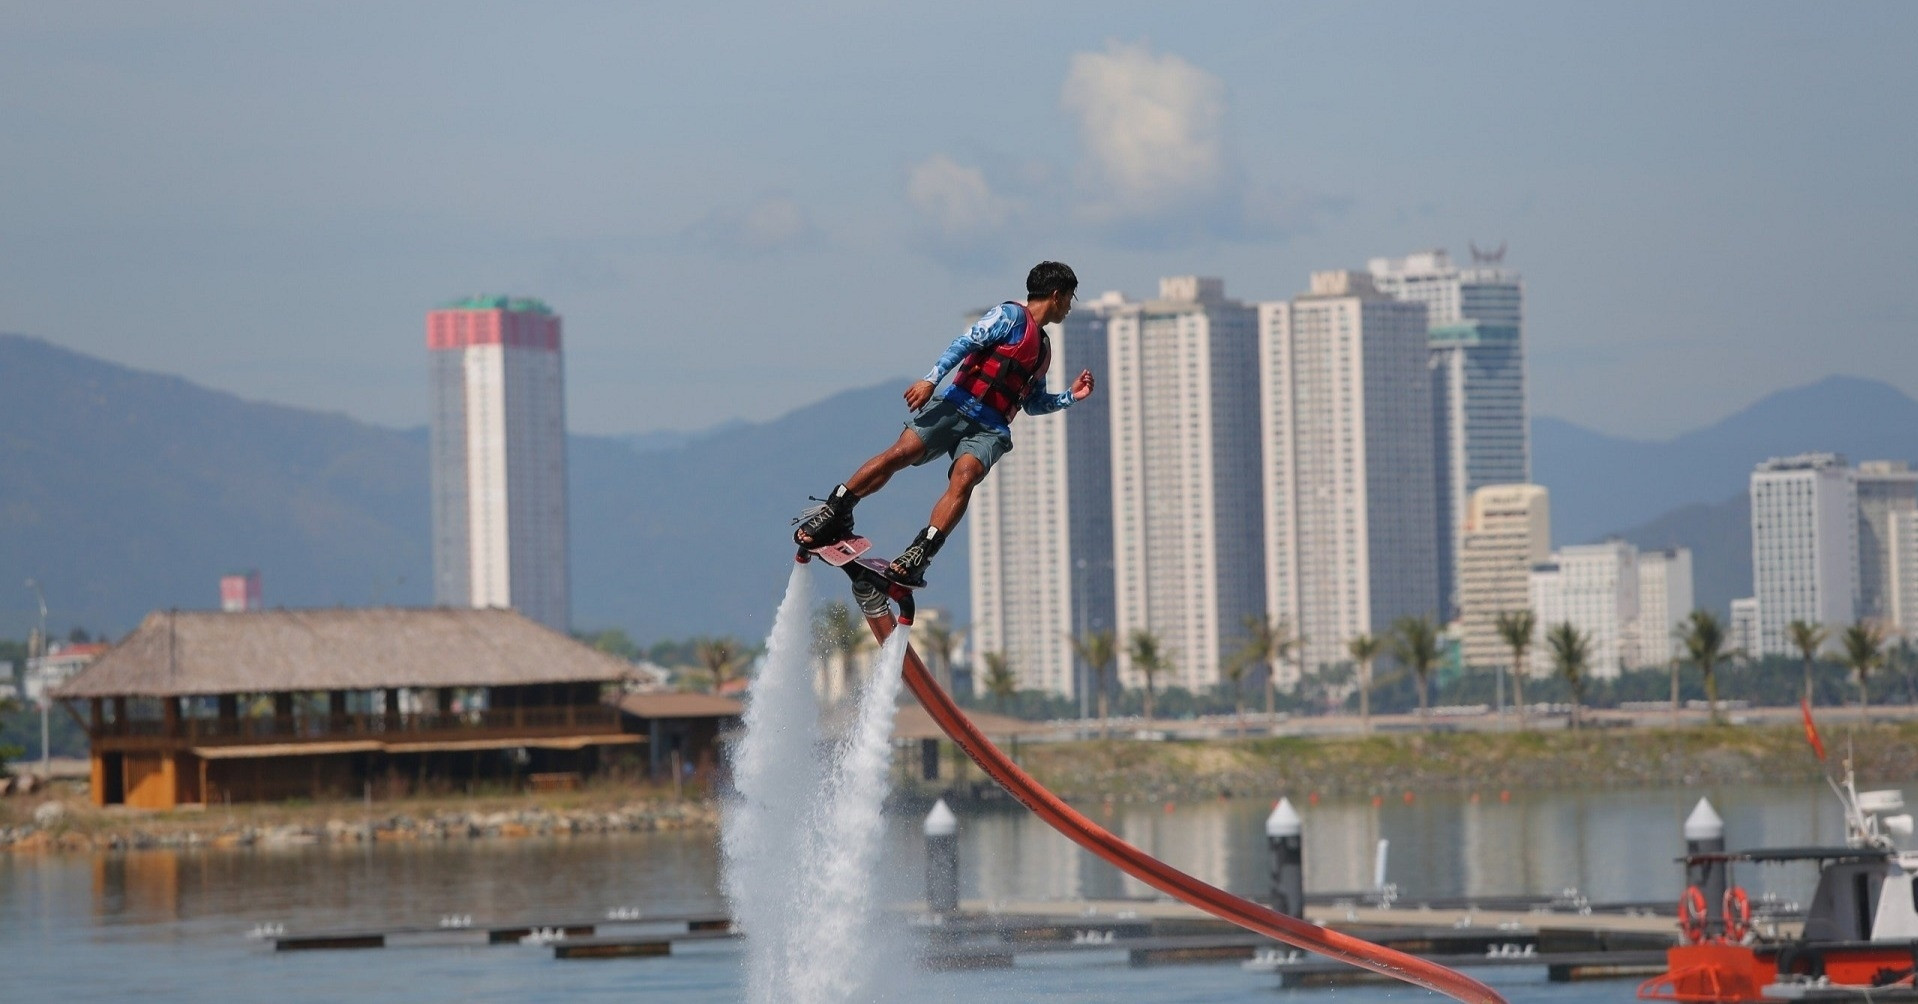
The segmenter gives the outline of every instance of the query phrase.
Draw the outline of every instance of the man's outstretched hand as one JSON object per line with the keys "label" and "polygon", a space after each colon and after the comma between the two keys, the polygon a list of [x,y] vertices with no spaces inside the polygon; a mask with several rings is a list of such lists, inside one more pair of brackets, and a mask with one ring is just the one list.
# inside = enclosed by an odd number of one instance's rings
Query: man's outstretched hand
{"label": "man's outstretched hand", "polygon": [[924,406],[931,397],[935,389],[934,383],[930,381],[920,380],[908,387],[903,396],[910,409],[915,411]]}
{"label": "man's outstretched hand", "polygon": [[1083,400],[1093,393],[1095,382],[1093,377],[1089,370],[1083,370],[1074,381],[1071,388],[1072,397],[1076,400]]}

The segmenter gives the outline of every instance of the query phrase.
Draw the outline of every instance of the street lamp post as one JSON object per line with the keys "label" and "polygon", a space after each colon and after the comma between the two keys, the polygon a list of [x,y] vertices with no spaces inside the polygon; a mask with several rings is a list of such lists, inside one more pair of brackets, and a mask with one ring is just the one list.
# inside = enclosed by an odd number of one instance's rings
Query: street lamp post
{"label": "street lamp post", "polygon": [[[50,730],[49,717],[50,703],[46,685],[47,623],[47,609],[42,591],[36,580],[29,578],[25,585],[35,593],[38,608],[39,622],[37,642],[40,679],[40,690],[38,701],[41,719],[42,757],[42,781],[50,780]],[[28,654],[30,666],[35,657],[33,650],[35,646],[30,645]]]}

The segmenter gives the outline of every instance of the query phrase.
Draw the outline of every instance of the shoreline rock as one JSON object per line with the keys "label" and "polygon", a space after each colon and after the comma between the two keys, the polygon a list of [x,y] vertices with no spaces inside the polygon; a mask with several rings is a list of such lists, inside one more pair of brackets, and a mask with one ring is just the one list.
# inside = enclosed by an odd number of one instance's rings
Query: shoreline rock
{"label": "shoreline rock", "polygon": [[351,822],[335,817],[319,823],[225,823],[187,818],[154,816],[116,826],[55,800],[36,805],[31,823],[0,827],[0,851],[121,851],[169,848],[272,849],[327,845],[577,836],[718,828],[718,809],[704,803],[634,803],[611,808],[579,809],[522,808],[508,811],[442,810],[427,813],[395,812]]}

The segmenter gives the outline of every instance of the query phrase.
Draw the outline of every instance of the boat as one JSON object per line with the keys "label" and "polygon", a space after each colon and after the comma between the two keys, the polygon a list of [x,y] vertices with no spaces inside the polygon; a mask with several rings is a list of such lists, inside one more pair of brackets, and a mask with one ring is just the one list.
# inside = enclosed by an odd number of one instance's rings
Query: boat
{"label": "boat", "polygon": [[[1836,1002],[1918,1002],[1918,901],[1913,877],[1918,874],[1918,851],[1901,849],[1894,838],[1912,834],[1913,821],[1898,790],[1857,792],[1850,761],[1846,760],[1843,783],[1829,781],[1844,806],[1847,834],[1845,846],[1692,852],[1683,859],[1692,880],[1678,906],[1683,942],[1667,950],[1667,971],[1639,985],[1639,999],[1720,1004],[1773,1001]],[[1815,891],[1797,930],[1766,915],[1733,880],[1734,867],[1810,863],[1819,869]],[[1706,889],[1724,888],[1712,911]]]}

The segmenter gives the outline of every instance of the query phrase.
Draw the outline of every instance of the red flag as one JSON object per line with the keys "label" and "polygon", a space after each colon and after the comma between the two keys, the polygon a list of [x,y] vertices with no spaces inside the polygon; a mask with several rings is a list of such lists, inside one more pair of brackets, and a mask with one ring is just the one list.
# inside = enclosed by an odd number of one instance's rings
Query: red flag
{"label": "red flag", "polygon": [[1826,760],[1826,751],[1815,725],[1808,700],[1801,698],[1801,709],[1806,736],[1817,757],[1821,762]]}

